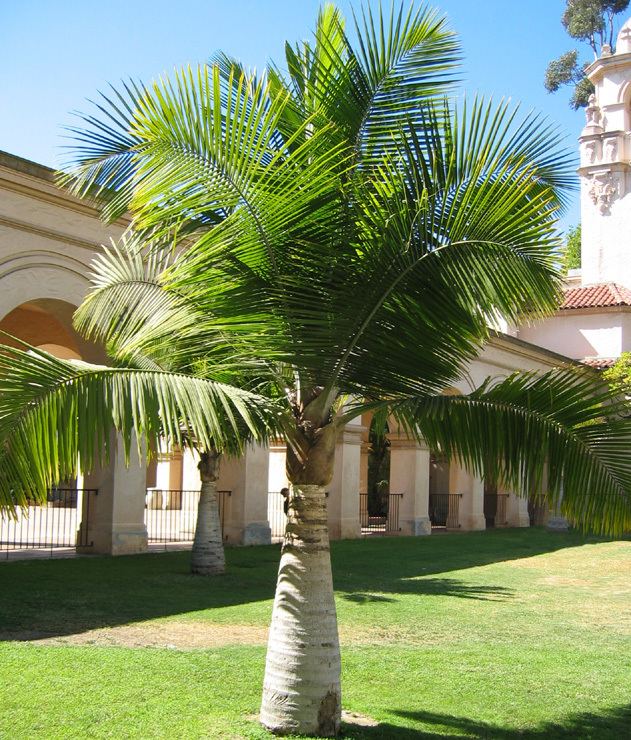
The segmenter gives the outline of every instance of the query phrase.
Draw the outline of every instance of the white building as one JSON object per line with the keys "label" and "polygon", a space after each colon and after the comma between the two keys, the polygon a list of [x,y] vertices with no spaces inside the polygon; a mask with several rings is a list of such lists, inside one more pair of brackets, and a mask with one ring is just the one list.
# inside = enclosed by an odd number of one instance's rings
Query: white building
{"label": "white building", "polygon": [[581,269],[573,272],[563,303],[555,316],[533,326],[521,327],[517,333],[519,338],[600,368],[610,366],[621,353],[631,350],[631,18],[620,30],[614,55],[607,51],[588,68],[587,73],[595,87],[595,93],[586,111],[586,124],[580,137],[581,218],[582,230]]}

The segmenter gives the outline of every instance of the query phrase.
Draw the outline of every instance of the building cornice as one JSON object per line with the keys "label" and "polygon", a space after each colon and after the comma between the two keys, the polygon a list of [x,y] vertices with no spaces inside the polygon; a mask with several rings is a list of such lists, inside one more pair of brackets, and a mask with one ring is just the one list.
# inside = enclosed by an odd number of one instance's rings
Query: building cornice
{"label": "building cornice", "polygon": [[102,242],[92,241],[81,239],[65,233],[39,227],[32,224],[15,219],[5,217],[0,215],[0,225],[17,231],[30,233],[46,239],[67,244],[88,250],[93,253],[102,249]]}
{"label": "building cornice", "polygon": [[38,179],[48,181],[54,184],[55,180],[55,170],[51,168],[2,150],[0,150],[0,166],[10,170],[28,175]]}
{"label": "building cornice", "polygon": [[592,63],[585,69],[585,74],[594,85],[604,76],[605,72],[611,72],[630,67],[631,65],[631,52],[619,53],[607,56],[601,56]]}
{"label": "building cornice", "polygon": [[[80,199],[68,193],[58,186],[55,181],[55,171],[50,168],[44,166],[2,151],[0,151],[0,191],[2,189],[22,195],[96,219],[100,219],[100,210],[94,200]],[[125,216],[114,221],[112,225],[126,228],[131,220],[129,216]]]}
{"label": "building cornice", "polygon": [[577,308],[567,308],[556,311],[552,316],[554,317],[575,316],[595,314],[606,314],[631,313],[631,306],[622,304],[618,305],[608,306],[593,306]]}
{"label": "building cornice", "polygon": [[492,330],[490,338],[486,345],[534,360],[540,361],[544,360],[549,364],[554,366],[571,364],[575,365],[579,364],[578,361],[561,354],[552,351],[510,335],[498,331]]}
{"label": "building cornice", "polygon": [[[586,176],[604,174],[619,172],[626,173],[629,169],[631,165],[625,161],[616,161],[612,162],[598,162],[593,164],[583,165],[577,168],[576,172],[581,176]],[[607,134],[594,136],[584,137],[581,140],[589,138],[607,138],[609,131]],[[619,132],[612,132],[610,138],[614,138],[614,134]]]}

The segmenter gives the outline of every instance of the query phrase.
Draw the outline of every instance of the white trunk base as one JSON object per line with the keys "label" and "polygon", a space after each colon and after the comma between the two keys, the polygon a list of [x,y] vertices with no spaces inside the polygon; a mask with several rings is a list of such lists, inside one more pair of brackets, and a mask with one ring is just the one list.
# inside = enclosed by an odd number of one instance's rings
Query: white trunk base
{"label": "white trunk base", "polygon": [[200,575],[213,575],[225,572],[225,558],[216,492],[216,481],[202,481],[200,495],[197,520],[191,556],[191,572]]}
{"label": "white trunk base", "polygon": [[339,732],[341,716],[340,653],[331,571],[325,491],[323,487],[310,485],[293,486],[290,497],[289,516],[280,564],[269,639],[260,720],[265,727],[277,734],[301,734],[333,736]]}

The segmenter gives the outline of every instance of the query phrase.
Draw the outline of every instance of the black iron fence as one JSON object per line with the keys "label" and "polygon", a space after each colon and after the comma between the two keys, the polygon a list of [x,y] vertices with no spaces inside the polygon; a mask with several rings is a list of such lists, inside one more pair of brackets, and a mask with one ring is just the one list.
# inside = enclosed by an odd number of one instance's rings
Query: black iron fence
{"label": "black iron fence", "polygon": [[283,538],[285,531],[287,518],[284,509],[284,502],[285,500],[280,491],[270,491],[268,494],[268,518],[271,531],[271,538],[277,540]]}
{"label": "black iron fence", "polygon": [[548,505],[543,499],[533,498],[528,501],[528,511],[530,523],[530,526],[542,526],[545,524],[548,512]]}
{"label": "black iron fence", "polygon": [[[0,552],[5,553],[7,558],[11,552],[19,550],[35,550],[50,551],[77,547],[84,550],[93,546],[90,536],[90,527],[80,525],[90,521],[97,489],[55,488],[48,491],[47,502],[42,504],[31,502],[28,506],[0,513]],[[148,489],[146,498],[145,519],[149,542],[163,544],[193,542],[199,499],[199,490],[182,490]],[[223,531],[227,505],[231,491],[223,490],[217,492],[220,520]]]}
{"label": "black iron fence", "polygon": [[449,529],[455,529],[460,527],[459,516],[459,511],[462,494],[436,493],[429,495],[429,516],[432,527],[443,527]]}
{"label": "black iron fence", "polygon": [[[145,513],[145,524],[147,528],[148,542],[167,545],[171,543],[189,543],[193,541],[197,519],[200,491],[196,490],[164,489],[148,489],[147,493]],[[227,504],[232,491],[222,490],[217,492],[220,522],[223,531],[225,521]]]}
{"label": "black iron fence", "polygon": [[93,504],[94,498],[98,493],[98,489],[60,488],[49,489],[46,502],[41,504],[33,502],[24,508],[17,507],[13,510],[0,512],[0,549],[8,558],[10,551],[21,550],[51,550],[76,547],[89,548],[93,543],[88,538],[87,530],[80,526],[83,517],[88,521]]}
{"label": "black iron fence", "polygon": [[487,528],[507,526],[507,508],[508,494],[484,494],[484,514]]}
{"label": "black iron fence", "polygon": [[368,493],[360,493],[360,522],[362,534],[383,533],[381,534],[400,532],[399,517],[400,502],[403,496],[403,493],[391,493],[382,500],[379,513],[372,513],[370,509],[370,503]]}

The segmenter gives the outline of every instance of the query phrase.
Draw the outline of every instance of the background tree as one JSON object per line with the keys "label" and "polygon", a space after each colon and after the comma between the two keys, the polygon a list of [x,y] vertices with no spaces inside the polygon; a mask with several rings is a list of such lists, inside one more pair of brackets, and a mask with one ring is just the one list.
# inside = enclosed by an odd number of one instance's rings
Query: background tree
{"label": "background tree", "polygon": [[581,268],[581,224],[577,225],[569,228],[566,237],[565,243],[562,249],[562,268],[565,275],[570,270]]}
{"label": "background tree", "polygon": [[[561,21],[569,37],[588,43],[597,59],[606,44],[613,53],[615,39],[614,32],[616,16],[627,9],[630,0],[568,0]],[[584,74],[584,69],[590,62],[579,62],[579,50],[571,50],[563,54],[557,59],[550,62],[546,70],[544,84],[548,92],[555,92],[565,85],[574,85],[569,105],[576,110],[587,105],[589,97],[594,91],[593,85]]]}
{"label": "background tree", "polygon": [[605,379],[615,391],[625,396],[627,400],[631,398],[631,352],[623,352],[611,368],[604,371],[603,375]]}
{"label": "background tree", "polygon": [[[528,492],[538,485],[547,461],[550,503],[556,503],[563,485],[563,511],[575,521],[613,533],[631,525],[630,426],[618,417],[615,399],[588,370],[565,369],[541,375],[518,374],[459,397],[442,395],[442,389],[457,382],[489,336],[489,322],[500,315],[516,323],[525,311],[539,317],[557,308],[561,279],[555,267],[559,246],[555,224],[573,175],[570,157],[558,148],[559,137],[546,122],[477,100],[456,111],[444,100],[460,53],[456,39],[436,13],[407,6],[358,14],[352,43],[339,10],[328,5],[320,12],[312,41],[286,47],[285,73],[273,64],[264,78],[256,77],[227,55],[148,86],[129,87],[103,101],[98,117],[86,117],[67,182],[76,194],[102,194],[108,217],[130,208],[136,232],[175,243],[173,262],[160,279],[167,295],[192,307],[199,321],[179,323],[180,313],[156,323],[151,342],[194,345],[212,368],[215,352],[231,367],[262,367],[261,386],[273,385],[283,407],[280,420],[288,444],[287,475],[292,485],[269,640],[261,719],[274,732],[334,735],[339,731],[341,709],[340,658],[330,564],[325,490],[332,477],[337,439],[348,421],[368,412],[379,413],[475,473]],[[162,405],[160,412],[179,428],[182,412],[192,429],[205,422],[196,408]],[[11,448],[33,465],[27,446]]]}

